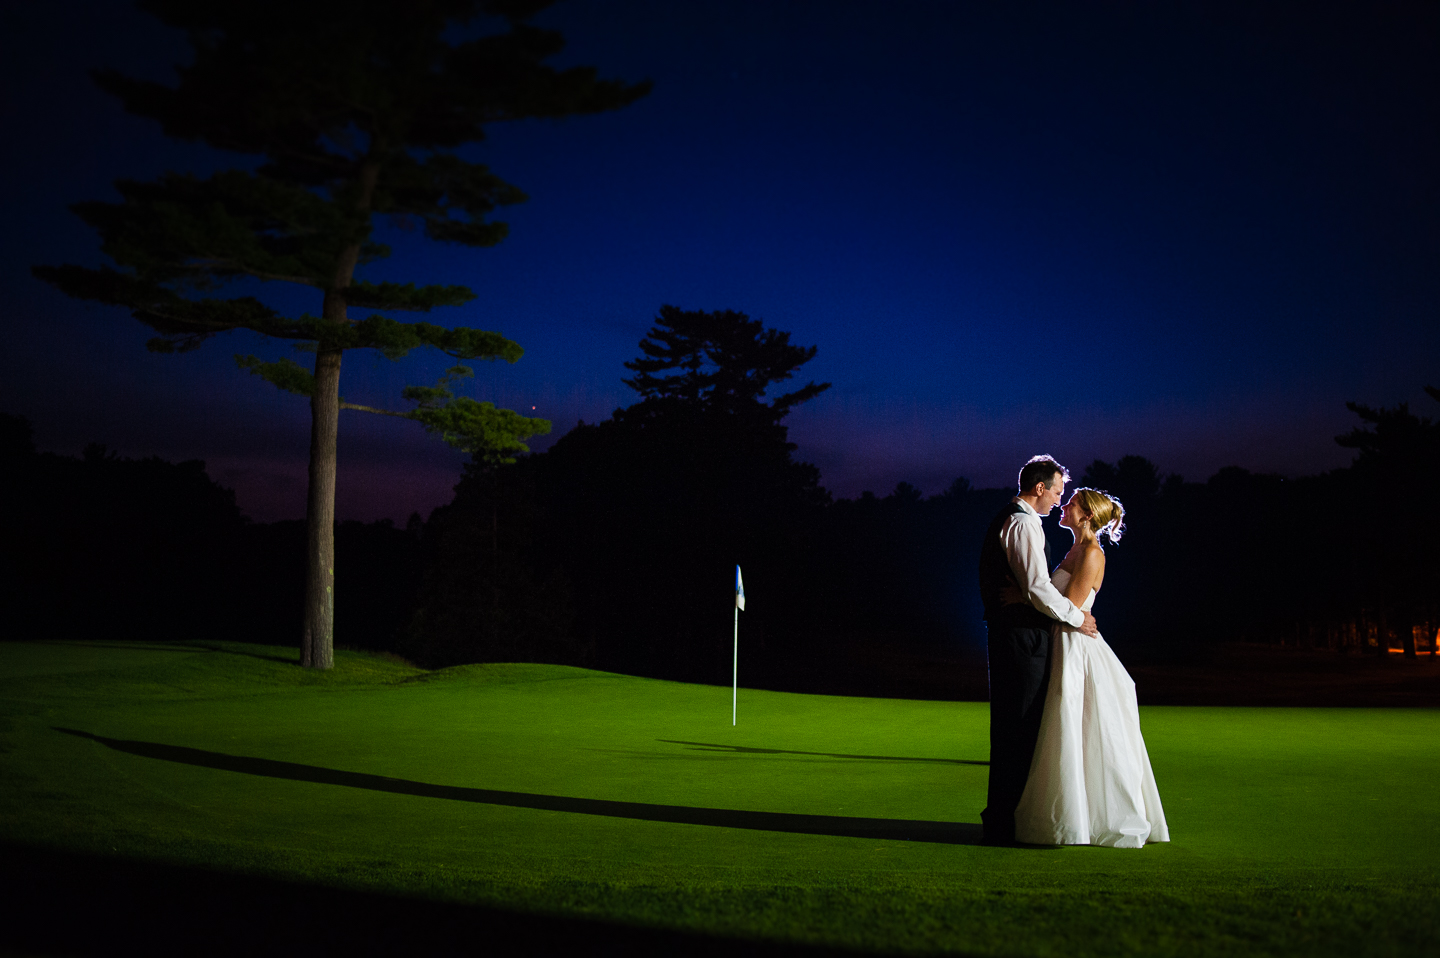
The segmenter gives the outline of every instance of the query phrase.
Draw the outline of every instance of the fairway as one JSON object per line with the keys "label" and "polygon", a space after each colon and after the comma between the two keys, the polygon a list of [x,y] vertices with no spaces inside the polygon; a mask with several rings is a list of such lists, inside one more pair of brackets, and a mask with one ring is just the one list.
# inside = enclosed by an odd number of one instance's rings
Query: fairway
{"label": "fairway", "polygon": [[905,952],[957,950],[975,954],[1418,954],[1430,951],[1439,933],[1440,711],[1426,710],[1144,707],[1141,719],[1174,842],[1142,849],[985,847],[976,844],[988,766],[985,704],[811,696],[740,689],[738,726],[730,726],[730,690],[543,665],[478,665],[427,673],[384,658],[340,651],[332,673],[302,672],[288,648],[212,643],[169,645],[0,643],[0,837],[8,847],[57,849],[123,860],[158,861],[344,888],[721,936]]}

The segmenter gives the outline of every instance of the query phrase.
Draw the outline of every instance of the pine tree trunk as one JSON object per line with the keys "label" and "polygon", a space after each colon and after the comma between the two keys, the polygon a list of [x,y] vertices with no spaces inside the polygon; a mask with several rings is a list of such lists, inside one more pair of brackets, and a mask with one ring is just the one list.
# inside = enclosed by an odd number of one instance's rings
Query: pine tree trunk
{"label": "pine tree trunk", "polygon": [[314,390],[311,398],[312,422],[307,509],[307,575],[301,665],[309,668],[328,669],[333,667],[335,488],[336,480],[339,399],[338,389],[342,350],[322,350],[316,356]]}
{"label": "pine tree trunk", "polygon": [[[307,575],[301,662],[304,667],[327,669],[333,668],[335,487],[336,483],[340,369],[343,349],[327,346],[323,341],[318,344],[311,401],[312,422],[307,509]],[[358,241],[343,250],[337,260],[330,288],[325,293],[322,318],[341,327],[349,322],[344,292],[351,284],[362,246]],[[368,214],[380,167],[373,157],[361,166],[358,184],[360,189],[355,208],[368,221]]]}

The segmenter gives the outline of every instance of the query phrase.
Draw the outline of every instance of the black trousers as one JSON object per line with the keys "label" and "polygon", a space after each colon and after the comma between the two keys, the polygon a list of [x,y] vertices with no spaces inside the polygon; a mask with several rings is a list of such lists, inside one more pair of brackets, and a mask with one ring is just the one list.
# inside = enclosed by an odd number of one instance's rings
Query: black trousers
{"label": "black trousers", "polygon": [[990,759],[986,809],[980,814],[986,839],[1008,841],[1014,840],[1015,810],[1024,790],[1039,732],[1049,678],[1051,630],[1032,621],[1010,622],[999,619],[987,623],[990,700]]}

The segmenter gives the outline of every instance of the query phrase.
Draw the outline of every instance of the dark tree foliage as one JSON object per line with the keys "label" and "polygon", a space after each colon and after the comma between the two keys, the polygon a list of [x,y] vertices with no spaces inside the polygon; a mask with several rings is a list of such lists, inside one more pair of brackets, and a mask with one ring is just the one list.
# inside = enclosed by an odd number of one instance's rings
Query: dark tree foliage
{"label": "dark tree foliage", "polygon": [[763,398],[772,385],[791,379],[798,368],[815,357],[819,347],[791,346],[788,332],[765,329],[762,322],[731,310],[712,312],[683,310],[667,304],[661,308],[655,324],[639,345],[644,357],[623,364],[637,375],[622,381],[642,396],[640,402],[616,414],[629,421],[663,422],[667,420],[733,417],[750,429],[761,423],[776,428],[793,407],[818,396],[831,385],[811,383],[766,402]]}
{"label": "dark tree foliage", "polygon": [[415,609],[397,649],[406,658],[431,668],[483,661],[498,662],[518,661],[594,665],[593,644],[575,635],[570,585],[566,570],[549,551],[545,524],[539,520],[534,457],[527,457],[510,466],[476,461],[467,466],[452,504],[435,510],[425,527],[423,547],[423,575]]}
{"label": "dark tree foliage", "polygon": [[[1440,424],[1411,412],[1406,404],[1387,409],[1347,403],[1362,423],[1336,441],[1359,452],[1353,465],[1316,476],[1289,479],[1226,466],[1202,485],[1164,476],[1148,461],[1129,455],[1113,465],[1096,461],[1078,481],[1116,494],[1126,506],[1129,529],[1122,543],[1108,550],[1106,585],[1096,609],[1108,641],[1125,655],[1144,658],[1202,658],[1217,641],[1249,641],[1324,646],[1341,650],[1384,650],[1393,641],[1413,655],[1416,632],[1433,637],[1440,624],[1440,525],[1422,490],[1440,468]],[[1427,387],[1429,396],[1440,400],[1440,391]]]}
{"label": "dark tree foliage", "polygon": [[[742,677],[748,686],[873,695],[984,697],[983,630],[974,579],[982,532],[1013,489],[974,489],[963,478],[929,499],[905,482],[888,495],[835,501],[783,468],[767,487],[775,497],[728,503],[703,472],[722,464],[686,453],[690,445],[649,447],[661,417],[626,417],[624,409],[605,423],[573,429],[560,450],[502,466],[481,460],[469,465],[452,504],[399,530],[387,522],[337,525],[338,581],[352,599],[337,610],[351,646],[396,651],[429,666],[508,660],[565,662],[674,678],[726,681],[731,550],[745,566],[751,601],[742,623]],[[1188,483],[1139,456],[1092,463],[1075,483],[1101,487],[1123,499],[1130,528],[1122,542],[1108,548],[1107,580],[1096,608],[1107,640],[1128,661],[1205,659],[1219,642],[1254,641],[1377,653],[1396,644],[1411,652],[1440,626],[1440,531],[1427,501],[1403,496],[1404,482],[1427,482],[1440,444],[1424,419],[1401,408],[1377,410],[1341,442],[1367,451],[1349,468],[1292,480],[1227,466],[1203,483]],[[26,421],[0,414],[0,450],[7,507],[0,539],[7,637],[257,638],[270,642],[296,628],[305,533],[303,522],[247,523],[199,464],[121,459],[94,445],[79,459],[38,453]],[[782,457],[729,465],[728,480],[792,461]],[[1051,515],[1045,525],[1057,562],[1070,540]]]}
{"label": "dark tree foliage", "polygon": [[[943,698],[985,694],[983,670],[967,685],[956,683],[956,657],[969,652],[971,672],[976,664],[974,652],[983,645],[979,595],[975,580],[982,537],[995,512],[1014,490],[975,490],[961,477],[945,493],[925,499],[914,485],[902,481],[884,498],[867,491],[853,500],[841,499],[828,506],[805,564],[810,585],[803,594],[789,598],[801,612],[790,625],[803,647],[803,656],[789,663],[776,684],[816,691]],[[929,662],[914,667],[917,656]]]}
{"label": "dark tree foliage", "polygon": [[[306,539],[305,522],[252,523],[237,508],[233,492],[211,481],[202,462],[123,458],[94,443],[78,458],[36,452],[32,429],[25,419],[0,412],[0,494],[7,506],[0,515],[0,596],[5,612],[0,634],[10,640],[117,638],[151,641],[239,640],[267,643],[298,642]],[[336,527],[337,582],[349,597],[336,611],[350,647],[395,650],[414,605],[420,570],[420,521],[417,515],[405,531],[386,520],[374,523],[342,522]]]}
{"label": "dark tree foliage", "polygon": [[[741,679],[754,686],[860,694],[982,697],[984,630],[975,579],[982,534],[1014,489],[975,489],[962,477],[934,497],[903,481],[888,495],[831,501],[812,466],[796,462],[782,420],[792,403],[826,388],[815,383],[766,402],[774,376],[792,376],[814,353],[738,313],[691,313],[666,306],[629,367],[640,401],[598,424],[579,424],[543,455],[524,457],[513,466],[471,465],[452,505],[438,512],[427,529],[427,574],[410,641],[417,657],[437,662],[537,658],[673,678],[723,683],[729,675],[729,576],[736,561],[745,568],[750,603],[742,618]],[[1362,451],[1354,467],[1296,480],[1227,466],[1203,483],[1188,483],[1139,454],[1092,462],[1071,485],[1101,488],[1123,501],[1129,529],[1121,542],[1109,546],[1105,590],[1097,608],[1107,640],[1128,660],[1201,661],[1225,641],[1295,642],[1374,650],[1440,623],[1437,524],[1424,510],[1398,511],[1394,490],[1434,474],[1436,429],[1407,410],[1354,408],[1368,425],[1339,440]],[[1044,524],[1057,564],[1072,542],[1052,514]]]}
{"label": "dark tree foliage", "polygon": [[[416,600],[422,563],[422,535],[425,524],[414,514],[403,530],[387,519],[367,523],[351,520],[335,524],[336,586],[345,599],[336,605],[336,627],[345,640],[342,647],[398,653]],[[300,618],[304,603],[306,524],[303,520],[285,520],[268,523],[247,523],[238,536],[225,623],[218,634],[232,639],[270,644],[298,644]]]}
{"label": "dark tree foliage", "polygon": [[[1406,402],[1391,408],[1373,408],[1350,401],[1347,406],[1364,424],[1335,439],[1343,447],[1357,449],[1357,459],[1333,497],[1321,506],[1329,511],[1342,502],[1343,520],[1354,542],[1353,553],[1343,558],[1345,584],[1336,583],[1337,594],[1354,596],[1379,631],[1397,633],[1407,654],[1415,653],[1414,634],[1417,627],[1433,637],[1440,620],[1440,518],[1425,491],[1440,472],[1440,422],[1411,413]],[[1424,390],[1430,398],[1440,402],[1440,389],[1428,386]]]}
{"label": "dark tree foliage", "polygon": [[36,453],[29,423],[17,417],[1,415],[0,492],[5,504],[0,539],[0,584],[4,591],[5,634],[13,639],[76,638],[210,638],[235,600],[230,590],[231,560],[245,523],[230,492],[210,481],[200,461],[169,463],[156,458],[134,460],[119,457],[95,443],[86,448],[82,459]]}
{"label": "dark tree foliage", "polygon": [[[501,241],[507,226],[488,218],[498,207],[524,200],[522,192],[455,150],[483,139],[488,123],[618,109],[645,94],[649,86],[598,80],[592,68],[555,69],[544,63],[564,46],[560,36],[528,22],[549,0],[146,0],[140,6],[188,36],[195,55],[173,87],[101,70],[94,78],[132,113],[158,121],[168,135],[263,159],[254,169],[230,169],[206,179],[172,172],[153,182],[119,181],[120,202],[81,202],[73,208],[99,234],[113,267],[41,266],[34,273],[72,296],[123,306],[157,333],[148,346],[163,353],[193,349],[216,334],[243,329],[291,342],[315,357],[311,370],[292,360],[236,356],[239,367],[310,401],[312,418],[302,661],[309,667],[330,667],[334,609],[334,488],[339,410],[350,409],[411,419],[460,448],[500,461],[525,450],[524,438],[549,431],[549,423],[453,394],[452,384],[472,371],[457,364],[434,386],[408,386],[399,397],[415,405],[402,411],[344,402],[338,393],[343,352],[366,347],[395,360],[418,348],[433,348],[463,361],[521,358],[519,345],[494,332],[391,319],[386,312],[428,312],[474,299],[468,287],[365,281],[356,272],[390,253],[372,234],[378,218],[422,224],[429,239],[483,248]],[[216,295],[235,282],[283,282],[313,289],[320,315],[283,315],[251,295]],[[496,29],[456,42],[456,35],[474,23]]]}
{"label": "dark tree foliage", "polygon": [[[1188,483],[1139,455],[1092,463],[1071,485],[1102,488],[1124,501],[1130,528],[1121,542],[1108,548],[1107,578],[1097,609],[1107,639],[1127,661],[1201,661],[1209,658],[1218,643],[1236,641],[1309,645],[1345,651],[1381,651],[1395,643],[1413,653],[1416,635],[1433,637],[1440,626],[1440,527],[1435,510],[1398,492],[1422,488],[1440,465],[1440,437],[1434,424],[1401,406],[1390,410],[1352,407],[1364,424],[1338,441],[1361,452],[1353,466],[1320,475],[1290,479],[1227,466],[1203,483]],[[1014,490],[973,490],[961,479],[943,494],[923,500],[904,482],[889,496],[836,501],[828,509],[806,564],[837,589],[811,588],[810,595],[827,595],[829,608],[805,600],[810,621],[838,643],[857,633],[875,652],[892,649],[891,663],[915,640],[939,649],[982,645],[985,638],[973,584],[980,537],[991,517]],[[887,694],[879,674],[862,683],[835,674],[824,678],[832,689]],[[1072,540],[1053,515],[1044,524],[1057,563]],[[931,694],[920,677],[906,676],[904,688]],[[807,687],[803,675],[785,675],[785,687]]]}
{"label": "dark tree foliage", "polygon": [[[444,619],[463,605],[478,614],[467,639],[446,642],[452,647],[469,644],[475,657],[507,654],[495,622],[516,614],[538,635],[557,636],[564,617],[552,610],[568,595],[573,642],[545,641],[553,654],[586,655],[600,667],[718,682],[728,671],[729,599],[735,563],[773,590],[745,613],[746,634],[762,644],[784,606],[778,596],[799,591],[808,536],[828,500],[814,465],[796,462],[783,418],[795,406],[829,387],[813,383],[767,400],[767,394],[816,354],[742,313],[685,311],[666,305],[641,346],[642,357],[628,364],[640,401],[596,425],[580,423],[543,455],[526,457],[513,466],[475,465],[460,488],[454,505],[434,521],[438,557],[430,566],[420,624]],[[450,566],[471,571],[447,586]]]}
{"label": "dark tree foliage", "polygon": [[[1347,402],[1346,407],[1360,418],[1364,424],[1335,439],[1343,447],[1356,449],[1358,453],[1355,465],[1358,472],[1374,477],[1378,481],[1403,484],[1440,470],[1440,423],[1411,413],[1408,404],[1403,402],[1392,408],[1374,408],[1354,402]],[[1433,399],[1440,401],[1440,389],[1427,386],[1424,391]]]}
{"label": "dark tree foliage", "polygon": [[1127,508],[1143,508],[1151,503],[1160,493],[1162,486],[1162,477],[1157,466],[1146,458],[1136,455],[1128,455],[1120,458],[1113,466],[1098,459],[1091,463],[1071,489],[1077,486],[1102,489],[1121,499]]}

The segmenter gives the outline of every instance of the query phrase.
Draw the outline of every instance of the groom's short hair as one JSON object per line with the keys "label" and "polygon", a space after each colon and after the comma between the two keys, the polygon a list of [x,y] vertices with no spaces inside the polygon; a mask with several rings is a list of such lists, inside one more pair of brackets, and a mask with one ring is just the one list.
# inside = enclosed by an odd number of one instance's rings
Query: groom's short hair
{"label": "groom's short hair", "polygon": [[1048,488],[1052,485],[1054,476],[1059,473],[1065,482],[1071,480],[1068,471],[1049,455],[1036,455],[1029,460],[1019,473],[1019,492],[1024,493],[1034,488],[1037,483],[1042,483]]}

